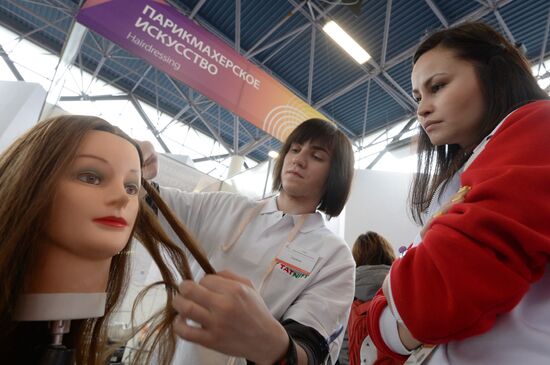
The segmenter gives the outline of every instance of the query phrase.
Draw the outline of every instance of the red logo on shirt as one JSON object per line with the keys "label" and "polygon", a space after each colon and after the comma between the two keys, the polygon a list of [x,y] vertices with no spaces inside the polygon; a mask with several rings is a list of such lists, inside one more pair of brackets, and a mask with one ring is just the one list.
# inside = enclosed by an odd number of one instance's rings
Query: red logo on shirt
{"label": "red logo on shirt", "polygon": [[278,262],[278,266],[279,268],[290,276],[294,278],[299,278],[297,279],[303,278],[307,278],[309,275],[294,270],[288,266],[280,262]]}

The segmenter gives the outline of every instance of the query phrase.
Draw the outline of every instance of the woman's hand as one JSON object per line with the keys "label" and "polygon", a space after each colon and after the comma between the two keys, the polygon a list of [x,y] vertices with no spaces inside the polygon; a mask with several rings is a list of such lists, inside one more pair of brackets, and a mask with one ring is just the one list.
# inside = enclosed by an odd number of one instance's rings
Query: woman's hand
{"label": "woman's hand", "polygon": [[[289,341],[288,335],[283,327],[272,315],[259,294],[248,279],[239,276],[229,271],[224,271],[214,275],[207,275],[198,283],[187,280],[183,281],[179,288],[179,294],[174,298],[173,306],[178,313],[174,325],[174,329],[177,335],[184,339],[232,356],[242,357],[259,364],[272,364],[283,357],[288,349]],[[190,324],[188,320],[195,322]]]}

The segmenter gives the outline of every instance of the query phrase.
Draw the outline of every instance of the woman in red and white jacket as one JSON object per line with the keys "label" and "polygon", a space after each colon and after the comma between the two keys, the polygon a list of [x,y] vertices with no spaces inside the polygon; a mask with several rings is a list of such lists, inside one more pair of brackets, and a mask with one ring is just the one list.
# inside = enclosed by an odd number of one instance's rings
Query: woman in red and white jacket
{"label": "woman in red and white jacket", "polygon": [[430,221],[405,256],[394,263],[381,291],[374,297],[368,325],[371,338],[380,351],[404,360],[413,351],[421,364],[550,364],[550,102],[533,77],[528,63],[517,48],[490,27],[481,23],[468,23],[434,33],[421,44],[415,55],[412,76],[413,93],[419,104],[417,114],[421,126],[418,147],[419,173],[414,180],[410,196],[412,213],[419,222]]}

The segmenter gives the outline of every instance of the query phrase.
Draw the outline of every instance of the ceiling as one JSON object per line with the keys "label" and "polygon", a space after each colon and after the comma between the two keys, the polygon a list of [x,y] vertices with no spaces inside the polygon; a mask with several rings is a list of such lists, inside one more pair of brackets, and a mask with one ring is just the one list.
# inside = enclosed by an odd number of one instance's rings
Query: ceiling
{"label": "ceiling", "polygon": [[[420,40],[427,32],[470,20],[482,20],[496,28],[509,39],[524,46],[528,58],[536,65],[550,55],[549,27],[550,0],[363,0],[360,7],[345,5],[342,1],[314,0],[169,0],[171,4],[235,48],[333,121],[356,143],[361,137],[414,116],[415,102],[410,95],[411,57]],[[94,32],[88,30],[75,62],[98,78],[108,82],[127,92],[131,100],[142,100],[177,118],[177,122],[189,124],[216,139],[232,153],[245,155],[258,161],[267,159],[267,152],[279,146],[279,142],[243,119],[239,118],[182,83],[174,82],[166,76]],[[78,0],[0,0],[0,24],[57,54],[61,53],[79,5]],[[339,48],[320,28],[329,20],[335,20],[355,38],[373,57],[361,67]],[[101,95],[81,95],[84,99],[109,98]],[[345,4],[360,0],[344,0]]]}

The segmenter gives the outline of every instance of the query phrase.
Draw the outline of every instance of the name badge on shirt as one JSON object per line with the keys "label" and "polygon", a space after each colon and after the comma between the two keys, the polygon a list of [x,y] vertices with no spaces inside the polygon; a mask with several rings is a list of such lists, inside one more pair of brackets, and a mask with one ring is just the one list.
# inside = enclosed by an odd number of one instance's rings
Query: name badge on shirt
{"label": "name badge on shirt", "polygon": [[412,352],[412,353],[404,364],[405,365],[417,365],[421,364],[430,357],[431,353],[434,351],[437,346],[433,345],[423,345],[417,349]]}
{"label": "name badge on shirt", "polygon": [[294,247],[284,247],[281,253],[276,259],[276,261],[285,265],[298,272],[308,275],[310,274],[319,256],[309,251],[302,249]]}

